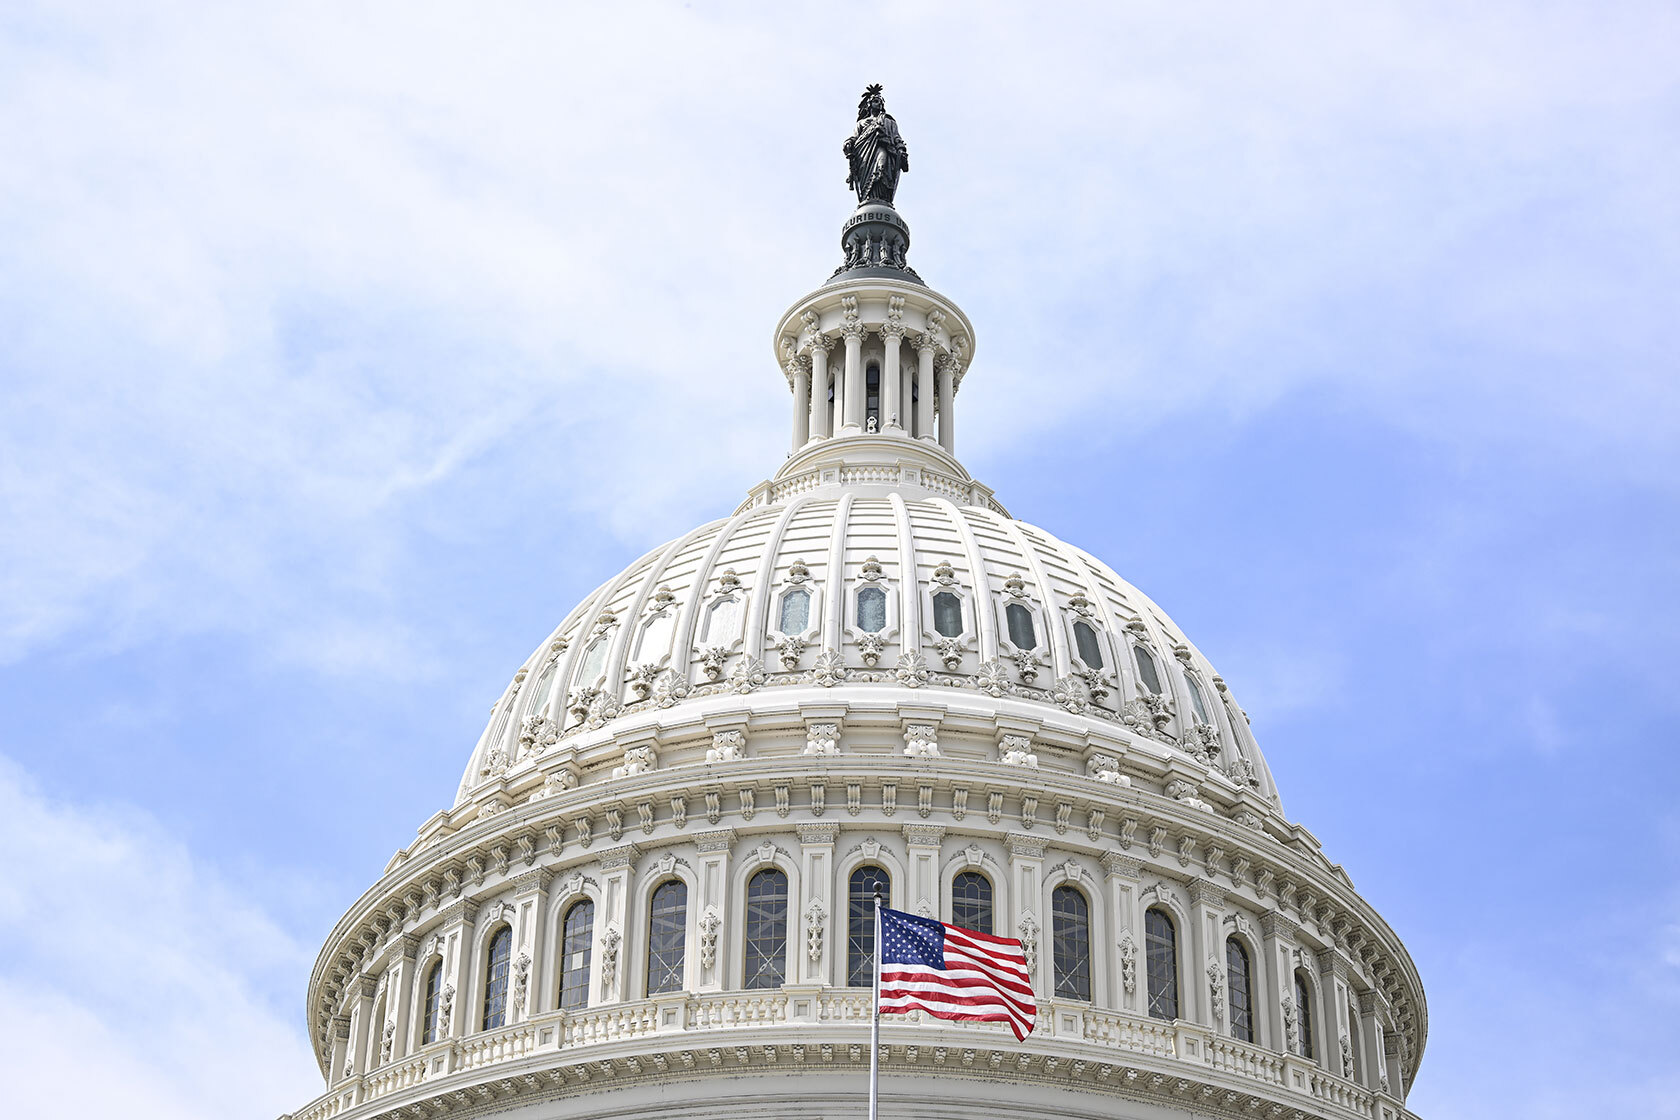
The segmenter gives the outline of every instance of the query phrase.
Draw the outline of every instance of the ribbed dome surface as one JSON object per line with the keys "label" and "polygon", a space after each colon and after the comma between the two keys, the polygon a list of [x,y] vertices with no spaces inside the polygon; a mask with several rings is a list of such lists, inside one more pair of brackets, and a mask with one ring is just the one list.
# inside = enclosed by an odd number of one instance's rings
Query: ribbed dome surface
{"label": "ribbed dome surface", "polygon": [[702,527],[642,557],[580,604],[521,668],[495,708],[462,779],[457,805],[487,785],[512,779],[557,745],[581,748],[637,722],[673,724],[678,706],[748,707],[818,691],[837,699],[860,689],[896,689],[901,702],[938,703],[940,695],[966,703],[1043,705],[1063,725],[1091,721],[1153,749],[1189,754],[1279,807],[1271,775],[1223,681],[1158,606],[1095,557],[993,509],[886,487],[829,485],[780,503],[756,506]]}

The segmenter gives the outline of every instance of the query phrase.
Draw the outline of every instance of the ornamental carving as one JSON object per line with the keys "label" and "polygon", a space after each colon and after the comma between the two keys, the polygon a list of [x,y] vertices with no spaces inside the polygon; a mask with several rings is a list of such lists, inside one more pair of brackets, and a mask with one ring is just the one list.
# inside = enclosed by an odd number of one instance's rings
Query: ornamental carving
{"label": "ornamental carving", "polygon": [[1210,1000],[1213,1016],[1216,1023],[1222,1023],[1224,1019],[1224,973],[1217,960],[1210,957],[1205,969],[1209,984]]}
{"label": "ornamental carving", "polygon": [[632,668],[627,677],[628,682],[635,695],[637,701],[644,701],[650,698],[662,670],[656,663],[645,663]]}
{"label": "ornamental carving", "polygon": [[1136,697],[1126,703],[1121,716],[1122,721],[1125,725],[1150,738],[1169,743],[1174,741],[1166,729],[1172,718],[1171,702],[1167,697],[1143,689]]}
{"label": "ornamental carving", "polygon": [[1011,683],[1007,675],[1007,671],[1002,661],[997,658],[980,665],[974,679],[975,686],[981,691],[995,698],[1000,698],[1011,692]]}
{"label": "ornamental carving", "polygon": [[745,735],[743,731],[736,729],[713,732],[713,746],[706,751],[707,763],[729,762],[738,761],[744,758]]}
{"label": "ornamental carving", "polygon": [[1217,763],[1220,750],[1220,742],[1217,729],[1211,724],[1197,721],[1191,727],[1181,747],[1189,754],[1210,767]]}
{"label": "ornamental carving", "polygon": [[633,776],[653,770],[656,765],[656,759],[652,748],[647,746],[636,746],[625,749],[622,763],[611,772],[614,779]]}
{"label": "ornamental carving", "polygon": [[907,726],[903,736],[907,744],[903,752],[906,757],[917,758],[939,758],[940,754],[937,741],[937,725],[922,723],[912,723]]}
{"label": "ornamental carving", "polygon": [[819,965],[822,961],[827,914],[826,908],[819,899],[813,898],[805,909],[807,952],[808,958],[813,965]]}
{"label": "ornamental carving", "polygon": [[558,741],[558,729],[545,715],[535,714],[526,717],[522,722],[519,740],[519,750],[522,757],[540,756],[546,749]]}
{"label": "ornamental carving", "polygon": [[784,671],[796,671],[807,647],[807,643],[804,639],[797,637],[784,637],[778,645],[778,653],[782,667]]}
{"label": "ornamental carving", "polygon": [[[954,587],[958,581],[953,566],[947,561],[941,561],[935,568],[932,576],[933,582],[945,587]],[[934,314],[938,312],[932,312],[929,317]]]}
{"label": "ornamental carving", "polygon": [[441,992],[437,1016],[438,1026],[438,1035],[443,1036],[448,1036],[455,991],[453,983],[447,983]]}
{"label": "ornamental carving", "polygon": [[858,636],[856,642],[861,658],[867,666],[872,667],[877,665],[881,656],[885,649],[886,639],[881,633],[865,633]]}
{"label": "ornamental carving", "polygon": [[1300,1048],[1299,1035],[1299,1017],[1297,1009],[1292,998],[1285,996],[1281,1002],[1284,1021],[1286,1045],[1287,1052],[1298,1053]]}
{"label": "ornamental carving", "polygon": [[1129,787],[1131,783],[1129,778],[1121,773],[1118,760],[1112,756],[1101,754],[1095,754],[1087,761],[1087,776],[1101,782]]}
{"label": "ornamental carving", "polygon": [[533,799],[539,799],[556,795],[568,791],[576,786],[576,777],[568,770],[560,770],[546,775],[543,786],[537,793],[533,795]]}
{"label": "ornamental carving", "polygon": [[514,1016],[522,1015],[526,1003],[532,959],[523,948],[518,957],[514,960],[512,968],[512,1004]]}
{"label": "ornamental carving", "polygon": [[939,657],[945,668],[950,671],[955,671],[960,668],[963,657],[963,644],[961,638],[949,637],[941,637],[936,639],[935,646]]}
{"label": "ornamental carving", "polygon": [[665,671],[656,684],[654,698],[657,705],[662,708],[671,707],[689,695],[690,689],[687,681],[681,673],[673,668]]}
{"label": "ornamental carving", "polygon": [[723,668],[729,653],[727,647],[721,646],[708,646],[700,651],[703,672],[708,681],[715,682],[721,680]]}
{"label": "ornamental carving", "polygon": [[1339,1044],[1342,1073],[1342,1077],[1351,1079],[1354,1075],[1354,1055],[1351,1040],[1347,1033],[1342,1033],[1339,1038]]}
{"label": "ornamental carving", "polygon": [[383,1030],[380,1051],[380,1058],[382,1063],[391,1061],[394,1044],[396,1025],[394,1020],[387,1020]]}
{"label": "ornamental carving", "polygon": [[1089,706],[1091,699],[1089,688],[1083,680],[1076,676],[1068,675],[1060,678],[1055,682],[1052,692],[1052,700],[1072,714],[1083,714]]}
{"label": "ornamental carving", "polygon": [[809,756],[830,756],[839,754],[839,724],[830,722],[810,723],[807,728],[807,742],[802,754]]}
{"label": "ornamental carving", "polygon": [[1129,930],[1123,933],[1118,945],[1120,956],[1122,982],[1125,995],[1130,997],[1135,995],[1137,985],[1136,968],[1137,945]]}
{"label": "ornamental carving", "polygon": [[481,777],[498,777],[506,773],[509,765],[508,753],[504,747],[499,744],[490,748],[486,755],[480,770]]}
{"label": "ornamental carving", "polygon": [[871,555],[863,561],[860,578],[865,581],[874,582],[883,579],[883,568],[880,562],[875,556]]}
{"label": "ornamental carving", "polygon": [[610,997],[614,990],[619,958],[619,950],[622,937],[616,925],[609,924],[601,940],[601,973],[603,993]]}
{"label": "ornamental carving", "polygon": [[845,678],[844,660],[838,651],[831,649],[825,649],[817,657],[811,673],[811,680],[820,687],[832,687],[842,682]]}
{"label": "ornamental carving", "polygon": [[703,968],[710,971],[716,962],[718,930],[721,925],[721,919],[715,907],[708,907],[698,920],[701,937],[700,948],[700,960]]}
{"label": "ornamental carving", "polygon": [[730,687],[736,694],[747,694],[762,686],[766,678],[762,661],[755,657],[744,657],[730,675]]}
{"label": "ornamental carving", "polygon": [[901,654],[894,674],[899,684],[909,688],[916,688],[926,683],[929,678],[929,671],[925,661],[917,651],[909,650]]}
{"label": "ornamental carving", "polygon": [[1017,927],[1029,975],[1036,976],[1038,964],[1038,946],[1039,924],[1031,911],[1026,911],[1021,917]]}
{"label": "ornamental carving", "polygon": [[999,751],[999,762],[1004,765],[1024,767],[1038,769],[1038,758],[1031,750],[1032,743],[1030,737],[1021,735],[1004,735],[1000,742]]}
{"label": "ornamental carving", "polygon": [[1008,655],[1015,666],[1017,674],[1022,683],[1031,686],[1038,676],[1040,658],[1033,650],[1016,650]]}

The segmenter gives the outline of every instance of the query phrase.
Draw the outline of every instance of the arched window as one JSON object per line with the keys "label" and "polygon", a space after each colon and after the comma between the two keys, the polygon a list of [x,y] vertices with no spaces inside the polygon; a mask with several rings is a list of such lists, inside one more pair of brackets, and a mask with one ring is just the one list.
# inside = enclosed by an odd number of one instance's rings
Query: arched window
{"label": "arched window", "polygon": [[425,1000],[423,1014],[421,1044],[426,1045],[438,1040],[438,1014],[441,995],[443,962],[439,960],[432,965],[428,972],[425,987]]}
{"label": "arched window", "polygon": [[1298,1031],[1300,1052],[1303,1057],[1314,1058],[1313,1024],[1309,983],[1301,972],[1297,971],[1295,975],[1294,989],[1298,1020]]}
{"label": "arched window", "polygon": [[561,1010],[581,1009],[588,1005],[595,905],[592,900],[584,899],[573,904],[567,911],[562,923],[561,970],[558,1005]]}
{"label": "arched window", "polygon": [[654,890],[650,905],[647,984],[647,995],[683,990],[684,982],[687,893],[686,884],[679,880],[670,880]]}
{"label": "arched window", "polygon": [[779,630],[785,635],[796,635],[801,633],[807,628],[809,619],[810,593],[800,587],[787,591],[782,598]]}
{"label": "arched window", "polygon": [[869,987],[873,985],[875,944],[873,895],[876,889],[881,890],[883,906],[890,904],[889,881],[886,872],[875,865],[856,868],[850,876],[848,894],[848,952],[847,985],[855,987]]}
{"label": "arched window", "polygon": [[1031,609],[1019,603],[1009,603],[1005,611],[1010,642],[1020,650],[1031,650],[1036,648],[1037,642]]}
{"label": "arched window", "polygon": [[1153,657],[1142,645],[1134,645],[1133,650],[1139,676],[1143,684],[1153,693],[1159,695],[1163,690]]}
{"label": "arched window", "polygon": [[784,982],[787,946],[789,893],[787,876],[780,869],[765,869],[754,874],[748,883],[746,897],[744,989],[780,987]]}
{"label": "arched window", "polygon": [[1227,1002],[1232,1036],[1244,1042],[1254,1042],[1252,991],[1250,963],[1245,949],[1237,938],[1229,937],[1226,944]]}
{"label": "arched window", "polygon": [[961,600],[956,594],[946,591],[939,591],[932,596],[934,630],[943,637],[954,638],[960,636],[963,630]]}
{"label": "arched window", "polygon": [[1176,955],[1176,930],[1172,918],[1161,909],[1151,908],[1145,914],[1146,970],[1149,1016],[1172,1021],[1179,1017],[1178,979]]}
{"label": "arched window", "polygon": [[868,420],[874,420],[877,430],[881,428],[880,404],[881,376],[879,366],[872,362],[866,368],[866,427]]}
{"label": "arched window", "polygon": [[1096,633],[1093,627],[1084,621],[1076,621],[1073,627],[1078,655],[1089,669],[1103,669],[1104,662]]}
{"label": "arched window", "polygon": [[989,934],[993,933],[993,887],[988,877],[979,872],[965,871],[956,876],[952,885],[952,923],[960,927]]}
{"label": "arched window", "polygon": [[512,939],[511,927],[504,926],[491,937],[486,965],[486,980],[482,1022],[482,1030],[498,1029],[506,1025],[508,978]]}
{"label": "arched window", "polygon": [[1075,888],[1063,884],[1052,892],[1052,929],[1054,980],[1054,993],[1057,997],[1084,1000],[1091,999],[1090,923],[1089,907],[1084,895]]}
{"label": "arched window", "polygon": [[388,996],[382,996],[376,1006],[376,1012],[372,1023],[373,1029],[369,1045],[367,1068],[371,1070],[378,1067],[381,1063],[383,1035],[387,1013]]}
{"label": "arched window", "polygon": [[1199,723],[1206,724],[1210,722],[1200,689],[1194,678],[1186,672],[1184,678],[1196,718]]}
{"label": "arched window", "polygon": [[883,589],[876,587],[866,587],[858,591],[857,600],[857,626],[862,632],[877,633],[885,628],[887,619],[886,608],[886,594]]}

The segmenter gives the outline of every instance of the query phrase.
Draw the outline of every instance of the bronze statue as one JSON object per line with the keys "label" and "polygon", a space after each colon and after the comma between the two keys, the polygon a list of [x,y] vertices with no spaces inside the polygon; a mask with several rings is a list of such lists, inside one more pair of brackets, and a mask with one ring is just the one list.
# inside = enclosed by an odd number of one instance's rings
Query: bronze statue
{"label": "bronze statue", "polygon": [[854,189],[860,206],[870,202],[880,202],[892,206],[900,174],[908,170],[908,151],[894,118],[886,112],[880,84],[870,84],[859,103],[857,126],[853,135],[845,141],[843,151],[849,162],[850,174],[846,184]]}

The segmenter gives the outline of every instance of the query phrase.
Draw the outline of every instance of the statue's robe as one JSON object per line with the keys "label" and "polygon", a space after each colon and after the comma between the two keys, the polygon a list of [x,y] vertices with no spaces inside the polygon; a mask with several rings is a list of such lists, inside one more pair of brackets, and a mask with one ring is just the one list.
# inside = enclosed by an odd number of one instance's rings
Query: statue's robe
{"label": "statue's robe", "polygon": [[892,202],[900,174],[908,168],[907,147],[892,116],[884,113],[859,120],[854,136],[847,141],[846,152],[851,164],[851,180],[860,204],[870,201]]}

